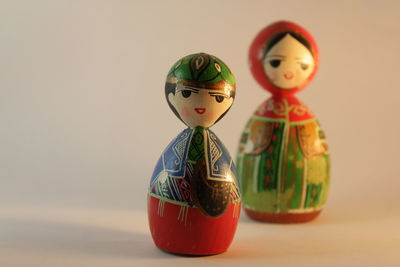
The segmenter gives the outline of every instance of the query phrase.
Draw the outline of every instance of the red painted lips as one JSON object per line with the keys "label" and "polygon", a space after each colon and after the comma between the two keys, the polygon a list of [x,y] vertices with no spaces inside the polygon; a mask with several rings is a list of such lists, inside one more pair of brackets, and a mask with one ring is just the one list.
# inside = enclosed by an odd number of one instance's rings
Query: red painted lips
{"label": "red painted lips", "polygon": [[198,114],[202,114],[207,110],[204,108],[194,108],[194,109]]}
{"label": "red painted lips", "polygon": [[292,74],[286,73],[288,74],[284,74],[284,77],[289,80],[290,80],[295,76]]}

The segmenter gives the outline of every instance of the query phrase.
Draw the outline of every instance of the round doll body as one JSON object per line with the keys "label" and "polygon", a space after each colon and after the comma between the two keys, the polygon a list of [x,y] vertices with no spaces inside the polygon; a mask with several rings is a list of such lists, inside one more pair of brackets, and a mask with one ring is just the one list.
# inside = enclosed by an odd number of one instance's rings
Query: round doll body
{"label": "round doll body", "polygon": [[179,134],[165,149],[156,166],[151,179],[148,197],[148,212],[150,229],[154,242],[158,248],[173,253],[191,255],[208,255],[221,253],[227,250],[234,236],[239,217],[241,204],[235,166],[228,152],[222,143],[212,131],[208,129],[225,114],[232,104],[235,90],[233,75],[223,62],[212,56],[201,53],[185,57],[176,63],[169,72],[165,89],[167,101],[176,115],[189,127]]}
{"label": "round doll body", "polygon": [[329,159],[324,134],[315,118],[307,107],[294,97],[288,98],[272,97],[263,103],[249,120],[242,135],[237,158],[237,165],[245,211],[253,219],[270,222],[285,223],[305,222],[313,219],[319,214],[326,200],[329,186]]}
{"label": "round doll body", "polygon": [[226,251],[232,240],[235,232],[240,210],[240,203],[239,192],[236,181],[236,173],[233,162],[227,151],[215,134],[206,128],[197,127],[193,129],[189,128],[183,131],[166,149],[158,162],[154,172],[150,186],[149,199],[149,218],[151,233],[156,244],[160,249],[179,254],[201,255],[216,254]]}
{"label": "round doll body", "polygon": [[238,175],[240,179],[244,208],[249,217],[262,221],[280,223],[293,223],[310,221],[318,216],[326,201],[329,187],[329,158],[327,145],[324,134],[316,119],[309,109],[293,95],[300,90],[312,79],[318,66],[318,52],[315,42],[309,33],[299,26],[289,22],[277,22],[262,30],[253,42],[250,51],[251,70],[255,78],[262,86],[274,95],[259,106],[246,125],[241,138],[237,158]]}

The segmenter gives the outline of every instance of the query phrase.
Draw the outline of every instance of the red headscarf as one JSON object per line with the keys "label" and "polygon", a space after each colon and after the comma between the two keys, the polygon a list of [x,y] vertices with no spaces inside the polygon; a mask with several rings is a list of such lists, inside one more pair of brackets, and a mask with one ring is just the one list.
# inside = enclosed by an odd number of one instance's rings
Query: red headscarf
{"label": "red headscarf", "polygon": [[[314,39],[309,32],[300,26],[294,23],[286,21],[279,21],[266,27],[260,31],[251,44],[249,51],[249,59],[251,71],[254,77],[261,86],[275,95],[289,96],[303,89],[313,78],[317,70],[319,63],[319,54],[317,45]],[[310,44],[315,66],[313,71],[306,81],[301,85],[295,88],[288,90],[282,89],[272,84],[265,72],[263,64],[263,53],[266,46],[273,37],[284,32],[293,32],[301,36]]]}

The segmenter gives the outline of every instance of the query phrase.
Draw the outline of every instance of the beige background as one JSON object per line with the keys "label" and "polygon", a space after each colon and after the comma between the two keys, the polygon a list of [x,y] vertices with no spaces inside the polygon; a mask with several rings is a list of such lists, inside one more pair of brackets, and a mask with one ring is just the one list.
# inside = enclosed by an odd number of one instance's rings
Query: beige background
{"label": "beige background", "polygon": [[[166,266],[195,265],[258,266],[400,266],[400,235],[399,120],[400,2],[396,1],[113,1],[34,1],[0,0],[0,266]],[[297,22],[309,30],[318,42],[321,53],[321,66],[314,81],[299,96],[316,114],[327,134],[332,156],[332,186],[328,205],[319,219],[311,224],[288,226],[255,223],[243,216],[235,239],[229,251],[219,256],[196,258],[183,258],[166,254],[154,248],[147,228],[146,205],[146,190],[154,166],[163,149],[184,127],[169,109],[164,97],[163,86],[168,69],[179,57],[201,51],[218,56],[230,66],[237,78],[237,96],[231,111],[213,129],[233,155],[244,124],[254,110],[269,94],[261,89],[252,77],[247,66],[247,50],[252,39],[262,27],[281,18]]]}

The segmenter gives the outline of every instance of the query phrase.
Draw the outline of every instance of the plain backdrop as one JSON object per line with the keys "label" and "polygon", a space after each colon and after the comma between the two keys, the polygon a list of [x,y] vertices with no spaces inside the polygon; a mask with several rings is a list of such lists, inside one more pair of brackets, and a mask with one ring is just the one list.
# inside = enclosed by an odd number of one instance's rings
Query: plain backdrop
{"label": "plain backdrop", "polygon": [[[399,112],[400,94],[400,1],[213,1],[209,0],[195,1],[39,0],[35,1],[0,0],[0,266],[105,266],[194,265],[305,266],[400,266],[400,178],[399,174],[400,128]],[[296,22],[311,31],[320,48],[321,66],[313,82],[297,96],[315,113],[327,135],[332,159],[332,186],[327,206],[320,218],[309,224],[289,226],[256,223],[248,219],[243,212],[236,237],[229,252],[218,256],[197,258],[184,258],[166,254],[154,248],[147,226],[146,203],[147,186],[157,159],[167,144],[185,127],[170,110],[164,96],[165,77],[172,64],[185,55],[198,52],[210,53],[224,60],[236,76],[237,86],[236,99],[229,113],[212,128],[234,157],[240,134],[247,120],[259,104],[270,96],[252,78],[247,63],[248,46],[259,31],[268,24],[282,19]]]}

